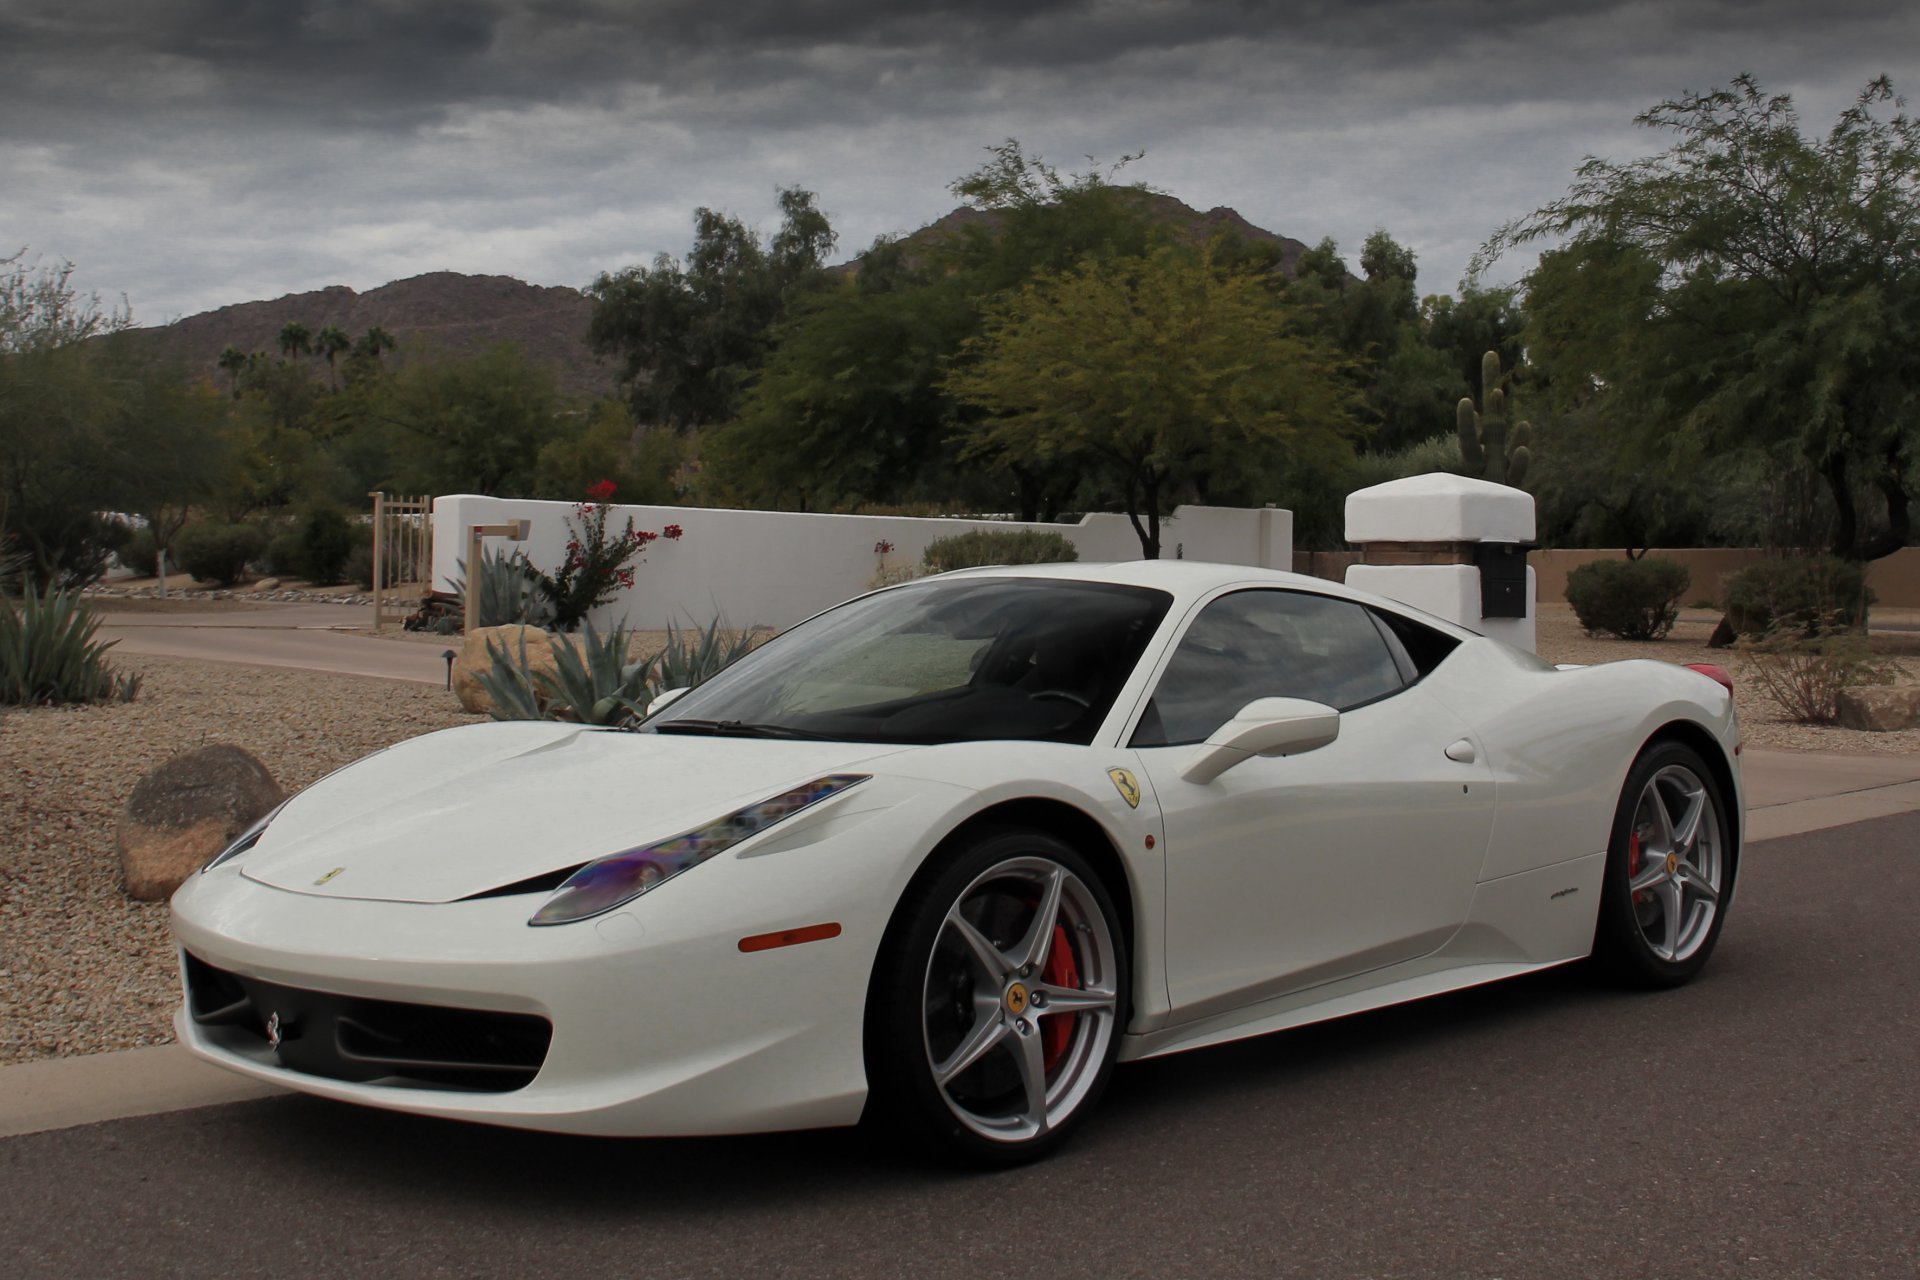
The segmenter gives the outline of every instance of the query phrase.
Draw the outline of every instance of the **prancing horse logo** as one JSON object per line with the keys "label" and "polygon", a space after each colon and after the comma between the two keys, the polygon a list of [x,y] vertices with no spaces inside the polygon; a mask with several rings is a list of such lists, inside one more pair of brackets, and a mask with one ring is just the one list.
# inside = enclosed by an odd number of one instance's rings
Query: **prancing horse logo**
{"label": "prancing horse logo", "polygon": [[1141,792],[1138,782],[1132,773],[1125,768],[1116,767],[1108,769],[1108,774],[1121,796],[1131,808],[1137,809],[1141,798]]}
{"label": "prancing horse logo", "polygon": [[266,1035],[270,1049],[277,1052],[283,1040],[282,1024],[280,1016],[277,1011],[270,1014],[266,1024]]}

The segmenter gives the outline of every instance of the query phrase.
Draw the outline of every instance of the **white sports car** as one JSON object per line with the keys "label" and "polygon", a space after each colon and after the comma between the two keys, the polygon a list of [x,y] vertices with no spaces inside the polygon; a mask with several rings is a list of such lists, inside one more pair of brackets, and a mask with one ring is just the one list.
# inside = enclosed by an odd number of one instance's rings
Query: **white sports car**
{"label": "white sports car", "polygon": [[195,1054],[245,1074],[343,1101],[529,1128],[618,1135],[702,1134],[849,1124],[868,1116],[964,1158],[1008,1163],[1049,1149],[1091,1109],[1115,1063],[1233,1040],[1595,956],[1631,982],[1671,986],[1706,962],[1732,899],[1742,830],[1737,725],[1724,673],[1639,660],[1567,670],[1399,604],[1316,579],[1232,565],[1141,562],[1016,567],[949,574],[856,598],[789,630],[628,731],[526,721],[465,726],[403,742],[311,785],[247,833],[180,890],[171,903],[187,995],[175,1026]]}

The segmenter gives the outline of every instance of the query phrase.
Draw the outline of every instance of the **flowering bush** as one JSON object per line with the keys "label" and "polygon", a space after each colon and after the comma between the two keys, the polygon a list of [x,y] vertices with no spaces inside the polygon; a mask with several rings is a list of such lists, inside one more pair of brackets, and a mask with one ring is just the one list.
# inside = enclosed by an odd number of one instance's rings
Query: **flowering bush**
{"label": "flowering bush", "polygon": [[555,629],[569,633],[577,628],[593,608],[612,599],[618,591],[632,589],[636,581],[634,566],[647,545],[664,535],[670,542],[683,536],[679,525],[669,525],[660,533],[636,528],[630,516],[622,530],[609,535],[607,526],[616,487],[611,480],[602,480],[588,487],[586,500],[574,508],[578,527],[570,520],[566,556],[556,573],[538,573],[538,585],[553,605]]}

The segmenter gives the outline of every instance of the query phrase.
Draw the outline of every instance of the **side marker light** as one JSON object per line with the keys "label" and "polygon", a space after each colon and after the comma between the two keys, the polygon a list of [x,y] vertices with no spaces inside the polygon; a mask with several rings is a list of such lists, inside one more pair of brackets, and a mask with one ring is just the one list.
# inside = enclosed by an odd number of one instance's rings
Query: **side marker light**
{"label": "side marker light", "polygon": [[823,923],[803,927],[746,937],[739,940],[738,949],[745,954],[838,937],[843,931],[839,923]]}

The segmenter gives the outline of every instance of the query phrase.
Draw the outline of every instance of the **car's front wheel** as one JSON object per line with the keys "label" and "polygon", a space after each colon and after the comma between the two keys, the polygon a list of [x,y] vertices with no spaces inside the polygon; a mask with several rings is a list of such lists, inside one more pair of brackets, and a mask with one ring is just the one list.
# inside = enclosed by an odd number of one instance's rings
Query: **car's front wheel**
{"label": "car's front wheel", "polygon": [[1111,898],[1097,873],[1075,849],[1043,832],[1006,830],[982,834],[961,849],[903,902],[876,971],[868,1014],[869,1115],[881,1125],[903,1127],[936,1150],[978,1163],[1011,1164],[1036,1157],[1056,1145],[1097,1099],[1111,1070],[1124,1021],[1128,975],[1125,941]]}
{"label": "car's front wheel", "polygon": [[1736,870],[1735,833],[1721,784],[1697,752],[1682,743],[1659,742],[1641,755],[1630,771],[1618,805],[1612,830],[1595,943],[1595,956],[1615,974],[1636,986],[1669,987],[1691,980],[1705,964],[1720,934]]}

